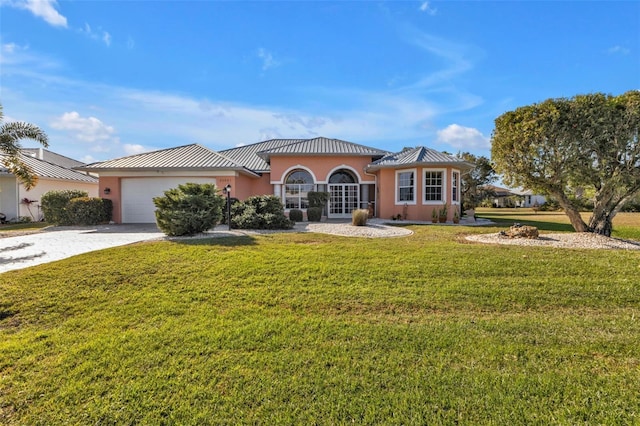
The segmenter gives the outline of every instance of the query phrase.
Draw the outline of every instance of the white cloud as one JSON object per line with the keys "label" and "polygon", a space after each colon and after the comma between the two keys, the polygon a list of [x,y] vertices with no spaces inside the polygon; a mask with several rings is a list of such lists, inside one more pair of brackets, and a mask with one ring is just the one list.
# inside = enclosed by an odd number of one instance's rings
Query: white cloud
{"label": "white cloud", "polygon": [[119,139],[115,134],[115,129],[111,126],[105,124],[97,118],[93,117],[84,118],[76,111],[67,112],[50,123],[52,128],[66,132],[67,136],[79,142],[90,144],[89,150],[96,152],[110,152],[113,145],[119,145]]}
{"label": "white cloud", "polygon": [[276,60],[270,52],[263,48],[259,48],[257,54],[258,58],[262,59],[262,70],[265,71],[272,68],[279,66],[280,62]]}
{"label": "white cloud", "polygon": [[433,16],[434,15],[437,13],[437,9],[432,7],[431,6],[429,1],[423,1],[420,6],[419,10]]}
{"label": "white cloud", "polygon": [[84,27],[78,29],[78,31],[93,40],[100,41],[104,42],[108,48],[111,44],[112,36],[106,31],[105,31],[100,27],[96,30],[92,29],[92,27],[87,23],[85,23]]}
{"label": "white cloud", "polygon": [[478,130],[474,128],[464,127],[457,124],[452,124],[443,129],[437,131],[437,140],[438,142],[447,144],[455,148],[467,150],[470,149],[486,149],[490,147],[490,142],[489,138],[485,136]]}
{"label": "white cloud", "polygon": [[122,147],[127,156],[132,155],[140,154],[142,153],[151,151],[152,150],[144,147],[144,146],[137,144],[123,144]]}
{"label": "white cloud", "polygon": [[104,31],[103,34],[102,39],[108,47],[111,45],[111,36],[108,32]]}
{"label": "white cloud", "polygon": [[128,37],[126,44],[126,46],[128,50],[132,50],[135,46],[135,42],[132,37]]}
{"label": "white cloud", "polygon": [[12,0],[14,1],[3,2],[3,6],[5,4],[13,7],[30,11],[35,16],[43,19],[52,26],[55,26],[67,28],[67,18],[60,14],[56,9],[58,4],[56,0]]}
{"label": "white cloud", "polygon": [[630,53],[630,49],[626,48],[622,46],[617,45],[608,49],[607,52],[610,54],[617,54],[626,55]]}

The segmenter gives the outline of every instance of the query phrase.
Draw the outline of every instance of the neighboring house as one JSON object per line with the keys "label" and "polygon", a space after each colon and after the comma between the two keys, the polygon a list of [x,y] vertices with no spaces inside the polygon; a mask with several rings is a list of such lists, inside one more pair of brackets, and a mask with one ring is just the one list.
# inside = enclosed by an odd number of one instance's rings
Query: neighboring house
{"label": "neighboring house", "polygon": [[[31,190],[27,190],[7,169],[0,167],[0,213],[4,214],[7,220],[16,220],[22,217],[28,217],[35,221],[42,220],[40,205],[40,199],[43,194],[52,190],[82,190],[87,192],[89,196],[98,197],[98,178],[70,168],[84,164],[44,149],[37,148],[35,149],[22,149],[22,159],[34,172],[38,178],[38,182]],[[0,153],[0,159],[4,156]]]}
{"label": "neighboring house", "polygon": [[486,185],[481,188],[491,194],[492,206],[495,207],[521,207],[528,208],[536,206],[540,206],[546,202],[546,196],[535,194],[530,190],[516,190],[499,187],[492,185]]}
{"label": "neighboring house", "polygon": [[[441,208],[445,204],[456,207],[460,202],[460,182],[461,172],[474,166],[459,159],[425,147],[407,148],[398,154],[341,140],[320,137],[311,139],[276,139],[216,152],[197,144],[177,147],[85,165],[76,169],[100,175],[100,195],[113,201],[115,223],[155,223],[153,197],[162,196],[165,191],[182,183],[214,183],[219,189],[231,184],[233,198],[244,199],[256,195],[275,195],[281,198],[286,210],[296,209],[307,210],[309,191],[329,192],[330,197],[324,214],[329,218],[350,218],[353,209],[370,208],[377,217],[387,218],[406,213],[409,220],[431,220],[432,210]],[[449,221],[453,215],[453,208],[449,208]]]}
{"label": "neighboring house", "polygon": [[544,195],[536,194],[530,190],[513,190],[513,193],[519,196],[516,205],[518,207],[528,208],[541,206],[546,203],[546,198]]}

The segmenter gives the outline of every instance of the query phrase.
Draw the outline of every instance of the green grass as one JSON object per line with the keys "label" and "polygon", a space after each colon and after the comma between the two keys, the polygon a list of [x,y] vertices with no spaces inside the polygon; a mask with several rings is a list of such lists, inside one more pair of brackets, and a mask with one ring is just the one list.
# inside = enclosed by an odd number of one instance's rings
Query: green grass
{"label": "green grass", "polygon": [[[487,218],[501,225],[510,225],[515,222],[538,227],[541,231],[560,232],[568,231],[572,233],[573,229],[566,214],[562,211],[542,212],[543,211],[535,212],[531,209],[487,208],[479,208],[476,211],[478,217]],[[640,240],[640,225],[637,213],[618,213],[614,218],[613,223],[614,229],[611,237]],[[592,213],[588,212],[580,213],[587,224]]]}
{"label": "green grass", "polygon": [[49,226],[49,224],[44,222],[29,222],[25,223],[5,224],[0,225],[0,233],[10,233],[14,231],[37,230]]}
{"label": "green grass", "polygon": [[640,420],[640,258],[637,252],[476,245],[463,241],[464,233],[495,232],[500,228],[413,226],[413,237],[369,240],[316,234],[277,234],[252,237],[145,243],[88,254],[49,264],[3,274],[0,286],[0,424],[457,424],[637,424]]}

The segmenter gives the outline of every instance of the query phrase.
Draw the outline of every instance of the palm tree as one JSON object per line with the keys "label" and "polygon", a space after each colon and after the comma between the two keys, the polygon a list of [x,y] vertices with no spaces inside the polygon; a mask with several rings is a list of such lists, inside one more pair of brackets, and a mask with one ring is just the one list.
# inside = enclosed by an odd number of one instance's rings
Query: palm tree
{"label": "palm tree", "polygon": [[4,116],[1,104],[0,106],[0,154],[4,154],[1,163],[5,167],[22,182],[27,190],[35,186],[37,182],[37,177],[33,172],[20,158],[20,151],[21,147],[20,140],[25,139],[31,139],[41,144],[45,147],[48,147],[48,138],[44,131],[38,127],[30,123],[18,122],[2,123]]}

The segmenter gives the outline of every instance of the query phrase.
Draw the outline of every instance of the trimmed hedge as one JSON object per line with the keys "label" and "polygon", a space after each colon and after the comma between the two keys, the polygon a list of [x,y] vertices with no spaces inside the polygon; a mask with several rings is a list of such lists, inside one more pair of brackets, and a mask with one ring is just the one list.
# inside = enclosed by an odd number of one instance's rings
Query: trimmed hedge
{"label": "trimmed hedge", "polygon": [[297,209],[291,209],[289,212],[289,219],[295,222],[302,222],[303,220],[303,213],[301,210]]}
{"label": "trimmed hedge", "polygon": [[112,217],[112,200],[93,197],[78,197],[70,200],[66,208],[67,213],[72,225],[81,225],[85,226],[96,225],[102,223],[108,223]]}
{"label": "trimmed hedge", "polygon": [[74,224],[67,208],[69,203],[72,199],[88,197],[88,193],[86,191],[78,190],[55,190],[53,191],[49,191],[42,196],[40,202],[45,221],[53,225],[72,225]]}
{"label": "trimmed hedge", "polygon": [[321,207],[309,207],[307,210],[307,215],[308,221],[313,222],[317,222],[321,221],[323,208]]}

